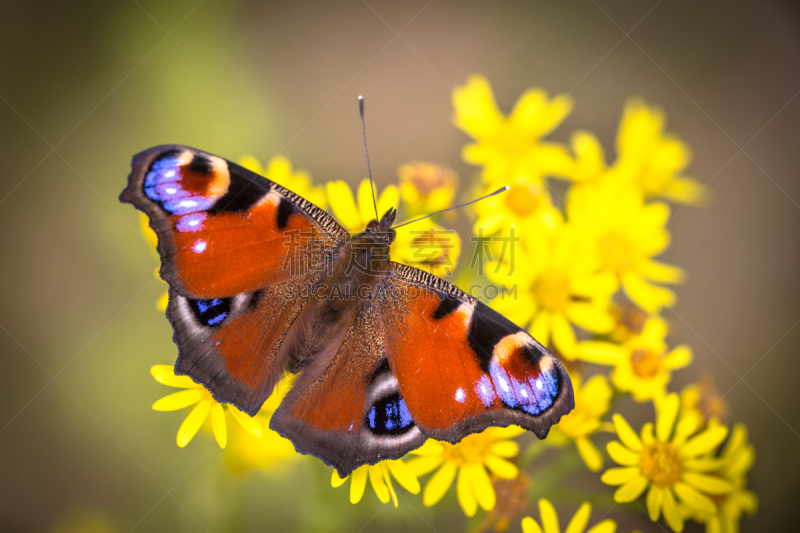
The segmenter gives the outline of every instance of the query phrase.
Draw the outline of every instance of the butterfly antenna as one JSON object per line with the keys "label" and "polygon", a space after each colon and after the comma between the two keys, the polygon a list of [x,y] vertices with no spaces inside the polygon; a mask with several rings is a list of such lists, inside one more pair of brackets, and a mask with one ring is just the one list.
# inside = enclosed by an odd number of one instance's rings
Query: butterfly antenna
{"label": "butterfly antenna", "polygon": [[486,195],[468,202],[461,204],[442,210],[435,212],[419,218],[415,219],[393,227],[392,229],[396,229],[403,226],[450,211],[456,209],[470,205],[477,202],[496,195],[506,191],[510,188],[507,185],[495,191]]}
{"label": "butterfly antenna", "polygon": [[359,95],[358,97],[359,105],[359,109],[362,126],[362,133],[364,144],[365,153],[369,176],[373,202],[376,216],[376,221],[380,219],[378,213],[374,187],[369,157],[368,153],[365,129],[364,108],[364,101],[363,96]]}

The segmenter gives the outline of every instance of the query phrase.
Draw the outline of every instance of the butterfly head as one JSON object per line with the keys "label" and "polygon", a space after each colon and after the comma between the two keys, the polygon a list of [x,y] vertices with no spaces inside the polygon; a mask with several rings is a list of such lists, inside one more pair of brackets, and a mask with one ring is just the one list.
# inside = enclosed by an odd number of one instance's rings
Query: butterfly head
{"label": "butterfly head", "polygon": [[369,222],[363,234],[375,242],[379,242],[390,246],[395,239],[396,233],[391,227],[395,220],[397,212],[395,208],[391,208],[381,217],[380,221],[376,220]]}

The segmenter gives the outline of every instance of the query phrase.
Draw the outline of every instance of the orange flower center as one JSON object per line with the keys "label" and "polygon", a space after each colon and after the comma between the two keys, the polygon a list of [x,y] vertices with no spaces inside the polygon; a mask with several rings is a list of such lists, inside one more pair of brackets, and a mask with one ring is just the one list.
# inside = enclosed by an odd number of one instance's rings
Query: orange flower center
{"label": "orange flower center", "polygon": [[455,176],[452,170],[432,164],[419,163],[410,165],[404,169],[405,176],[400,176],[409,180],[414,187],[421,195],[425,196],[429,195],[437,189],[447,186],[452,186],[455,180]]}
{"label": "orange flower center", "polygon": [[683,469],[683,464],[678,451],[676,447],[671,444],[656,442],[645,447],[642,451],[640,456],[639,467],[643,474],[655,484],[661,487],[670,487],[680,480]]}
{"label": "orange flower center", "polygon": [[533,283],[531,291],[536,302],[545,309],[551,311],[564,311],[569,303],[570,299],[570,288],[568,279],[562,276],[550,273],[546,273]]}
{"label": "orange flower center", "polygon": [[651,379],[655,377],[661,368],[661,357],[650,350],[642,349],[637,349],[631,353],[630,359],[633,371],[636,376],[643,379]]}
{"label": "orange flower center", "polygon": [[645,323],[647,319],[647,314],[633,306],[625,306],[615,311],[617,319],[618,326],[615,334],[622,339],[641,334]]}
{"label": "orange flower center", "polygon": [[439,266],[452,267],[454,264],[453,258],[455,246],[455,239],[452,234],[437,232],[434,230],[428,230],[414,233],[412,229],[413,238],[409,246],[414,251],[411,257],[410,263],[416,266],[429,267],[431,268]]}
{"label": "orange flower center", "polygon": [[441,443],[444,447],[444,460],[452,462],[459,466],[473,463],[480,464],[484,463],[490,447],[496,440],[481,434],[473,434],[463,438],[458,444]]}
{"label": "orange flower center", "polygon": [[509,190],[505,193],[505,203],[509,210],[519,217],[524,218],[529,216],[537,210],[539,206],[541,193],[538,193],[529,186],[516,185],[512,185]]}

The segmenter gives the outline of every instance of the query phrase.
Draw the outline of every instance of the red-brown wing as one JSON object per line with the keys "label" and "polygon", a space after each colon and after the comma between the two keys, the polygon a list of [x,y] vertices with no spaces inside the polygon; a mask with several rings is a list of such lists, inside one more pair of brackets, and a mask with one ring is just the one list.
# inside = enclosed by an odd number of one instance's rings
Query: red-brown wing
{"label": "red-brown wing", "polygon": [[386,277],[385,296],[381,304],[384,338],[389,364],[399,384],[399,390],[415,423],[426,436],[455,443],[467,435],[492,426],[518,425],[544,438],[553,424],[574,407],[572,387],[567,373],[555,357],[523,330],[493,310],[440,278],[408,266],[392,263],[392,272]]}
{"label": "red-brown wing", "polygon": [[171,287],[167,314],[175,330],[174,340],[180,349],[175,372],[185,374],[207,387],[219,401],[231,402],[250,414],[255,414],[282,374],[286,362],[277,360],[278,346],[308,298],[299,297],[318,283],[330,255],[348,235],[327,213],[285,188],[222,158],[183,146],[158,146],[134,156],[129,183],[119,198],[146,213],[158,237],[158,249],[162,259],[161,276]]}
{"label": "red-brown wing", "polygon": [[295,297],[308,284],[314,284],[317,280],[310,275],[285,284],[276,285],[255,291],[242,293],[227,298],[197,299],[187,298],[171,288],[167,314],[175,330],[174,339],[179,348],[179,355],[175,365],[176,373],[189,376],[209,389],[218,401],[231,403],[251,415],[256,414],[283,374],[286,364],[279,354],[280,345],[292,324],[307,302],[307,298]]}
{"label": "red-brown wing", "polygon": [[[257,290],[288,279],[303,269],[318,270],[326,259],[326,252],[338,247],[348,235],[327,213],[290,191],[267,179],[224,159],[185,146],[158,146],[134,156],[128,186],[120,196],[121,201],[130,203],[147,214],[158,237],[158,249],[162,259],[161,276],[179,293],[187,297],[204,299],[231,296],[238,293]],[[311,252],[302,256],[309,264],[297,265],[299,250]]]}
{"label": "red-brown wing", "polygon": [[401,457],[422,444],[426,438],[414,424],[398,389],[398,384],[387,363],[381,329],[380,309],[375,301],[363,300],[360,305],[339,349],[324,368],[315,368],[313,362],[304,369],[272,418],[271,428],[292,441],[299,452],[315,455],[339,471],[343,478],[358,466]]}

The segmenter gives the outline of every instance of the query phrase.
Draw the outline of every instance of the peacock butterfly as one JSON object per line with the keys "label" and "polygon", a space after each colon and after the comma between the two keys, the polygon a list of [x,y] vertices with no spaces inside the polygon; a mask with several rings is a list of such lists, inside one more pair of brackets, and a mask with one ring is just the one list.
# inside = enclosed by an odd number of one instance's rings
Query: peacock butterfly
{"label": "peacock butterfly", "polygon": [[157,236],[161,263],[160,275],[170,285],[167,311],[179,352],[174,371],[204,385],[219,402],[228,402],[254,416],[286,370],[299,376],[271,419],[270,428],[292,441],[298,452],[315,455],[337,469],[342,478],[361,465],[399,457],[420,446],[429,437],[453,443],[491,426],[519,425],[541,438],[575,405],[569,376],[556,358],[526,332],[484,304],[437,276],[390,260],[388,250],[394,238],[394,208],[369,224],[363,233],[351,236],[329,214],[295,193],[232,162],[186,146],[157,146],[134,156],[129,182],[119,199],[146,213]]}

